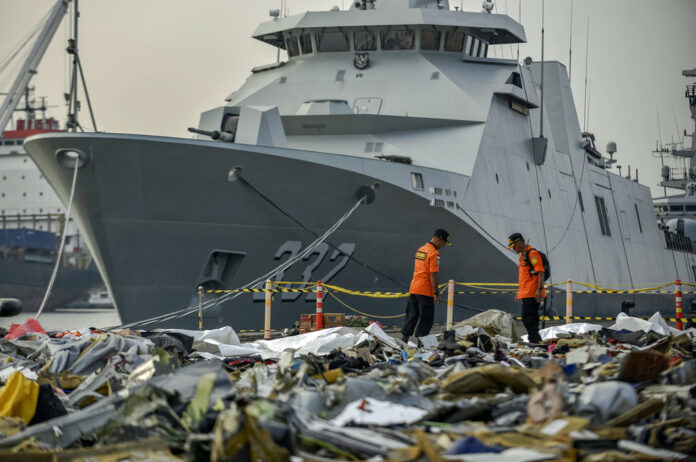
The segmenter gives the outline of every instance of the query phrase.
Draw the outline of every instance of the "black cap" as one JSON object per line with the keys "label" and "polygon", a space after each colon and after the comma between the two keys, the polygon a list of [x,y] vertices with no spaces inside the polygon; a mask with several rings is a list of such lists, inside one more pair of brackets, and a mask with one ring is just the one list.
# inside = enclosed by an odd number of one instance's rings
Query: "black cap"
{"label": "black cap", "polygon": [[513,233],[508,237],[509,245],[506,247],[509,249],[513,247],[516,242],[524,240],[523,236],[519,233]]}
{"label": "black cap", "polygon": [[449,234],[446,230],[442,229],[436,229],[433,236],[443,240],[447,245],[452,245],[449,239]]}

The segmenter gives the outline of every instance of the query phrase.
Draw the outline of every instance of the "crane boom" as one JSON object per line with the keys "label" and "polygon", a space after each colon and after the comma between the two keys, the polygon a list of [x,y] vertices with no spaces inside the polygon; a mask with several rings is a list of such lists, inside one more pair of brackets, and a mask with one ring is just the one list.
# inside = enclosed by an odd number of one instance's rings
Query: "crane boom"
{"label": "crane boom", "polygon": [[17,77],[14,81],[9,92],[0,106],[0,138],[15,109],[19,103],[24,92],[34,74],[36,74],[38,66],[56,31],[67,11],[70,0],[58,0],[55,5],[32,49],[24,63]]}

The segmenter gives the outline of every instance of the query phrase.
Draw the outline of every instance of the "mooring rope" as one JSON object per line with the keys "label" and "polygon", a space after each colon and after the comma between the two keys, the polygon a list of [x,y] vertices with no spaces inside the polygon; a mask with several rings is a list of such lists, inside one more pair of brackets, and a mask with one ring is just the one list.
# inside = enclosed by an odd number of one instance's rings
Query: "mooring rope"
{"label": "mooring rope", "polygon": [[74,160],[75,164],[73,171],[73,176],[69,200],[67,209],[66,209],[64,222],[59,249],[52,274],[41,304],[36,316],[37,321],[41,315],[47,301],[50,296],[61,262],[65,244],[75,191],[76,187],[77,175],[80,164],[80,159],[78,155]]}
{"label": "mooring rope", "polygon": [[[327,239],[334,232],[357,210],[359,206],[365,202],[365,197],[362,197],[335,223],[313,242],[306,247],[302,252],[261,276],[260,276],[236,290],[243,290],[254,286],[264,281],[279,272],[284,271],[295,263],[311,253],[316,247]],[[107,328],[107,330],[111,330],[129,328],[137,326],[142,326],[159,322],[163,322],[186,316],[199,310],[203,311],[235,298],[244,293],[235,291],[213,300],[204,303],[200,306],[194,305],[172,312],[138,321]]]}

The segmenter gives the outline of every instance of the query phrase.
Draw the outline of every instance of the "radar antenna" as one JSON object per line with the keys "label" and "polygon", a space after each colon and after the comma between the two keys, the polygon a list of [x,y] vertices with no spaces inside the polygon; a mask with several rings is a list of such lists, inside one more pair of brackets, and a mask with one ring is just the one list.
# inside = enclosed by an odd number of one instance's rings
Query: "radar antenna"
{"label": "radar antenna", "polygon": [[78,19],[79,17],[78,0],[74,0],[73,31],[73,37],[68,40],[68,46],[66,50],[73,58],[71,77],[71,85],[68,97],[68,118],[66,125],[69,130],[76,131],[79,127],[80,131],[84,131],[78,119],[78,113],[80,109],[80,102],[78,98],[78,73],[80,78],[85,95],[94,131],[98,131],[89,95],[79,54],[78,43]]}

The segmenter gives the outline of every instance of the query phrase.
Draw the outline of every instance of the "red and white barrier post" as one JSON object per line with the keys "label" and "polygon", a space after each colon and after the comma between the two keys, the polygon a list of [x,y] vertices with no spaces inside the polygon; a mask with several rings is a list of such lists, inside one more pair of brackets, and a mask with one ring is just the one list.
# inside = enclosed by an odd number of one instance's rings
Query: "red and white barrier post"
{"label": "red and white barrier post", "polygon": [[271,339],[271,302],[272,298],[271,285],[271,280],[267,279],[265,286],[265,308],[264,331],[264,339]]}
{"label": "red and white barrier post", "polygon": [[453,304],[454,298],[454,281],[449,279],[448,286],[447,312],[446,330],[451,330],[453,325],[453,308],[454,302]]}
{"label": "red and white barrier post", "polygon": [[675,307],[676,311],[677,327],[678,330],[683,330],[682,315],[682,295],[681,282],[679,278],[675,282]]}
{"label": "red and white barrier post", "polygon": [[316,330],[320,330],[323,329],[323,286],[321,281],[317,281],[316,294]]}

